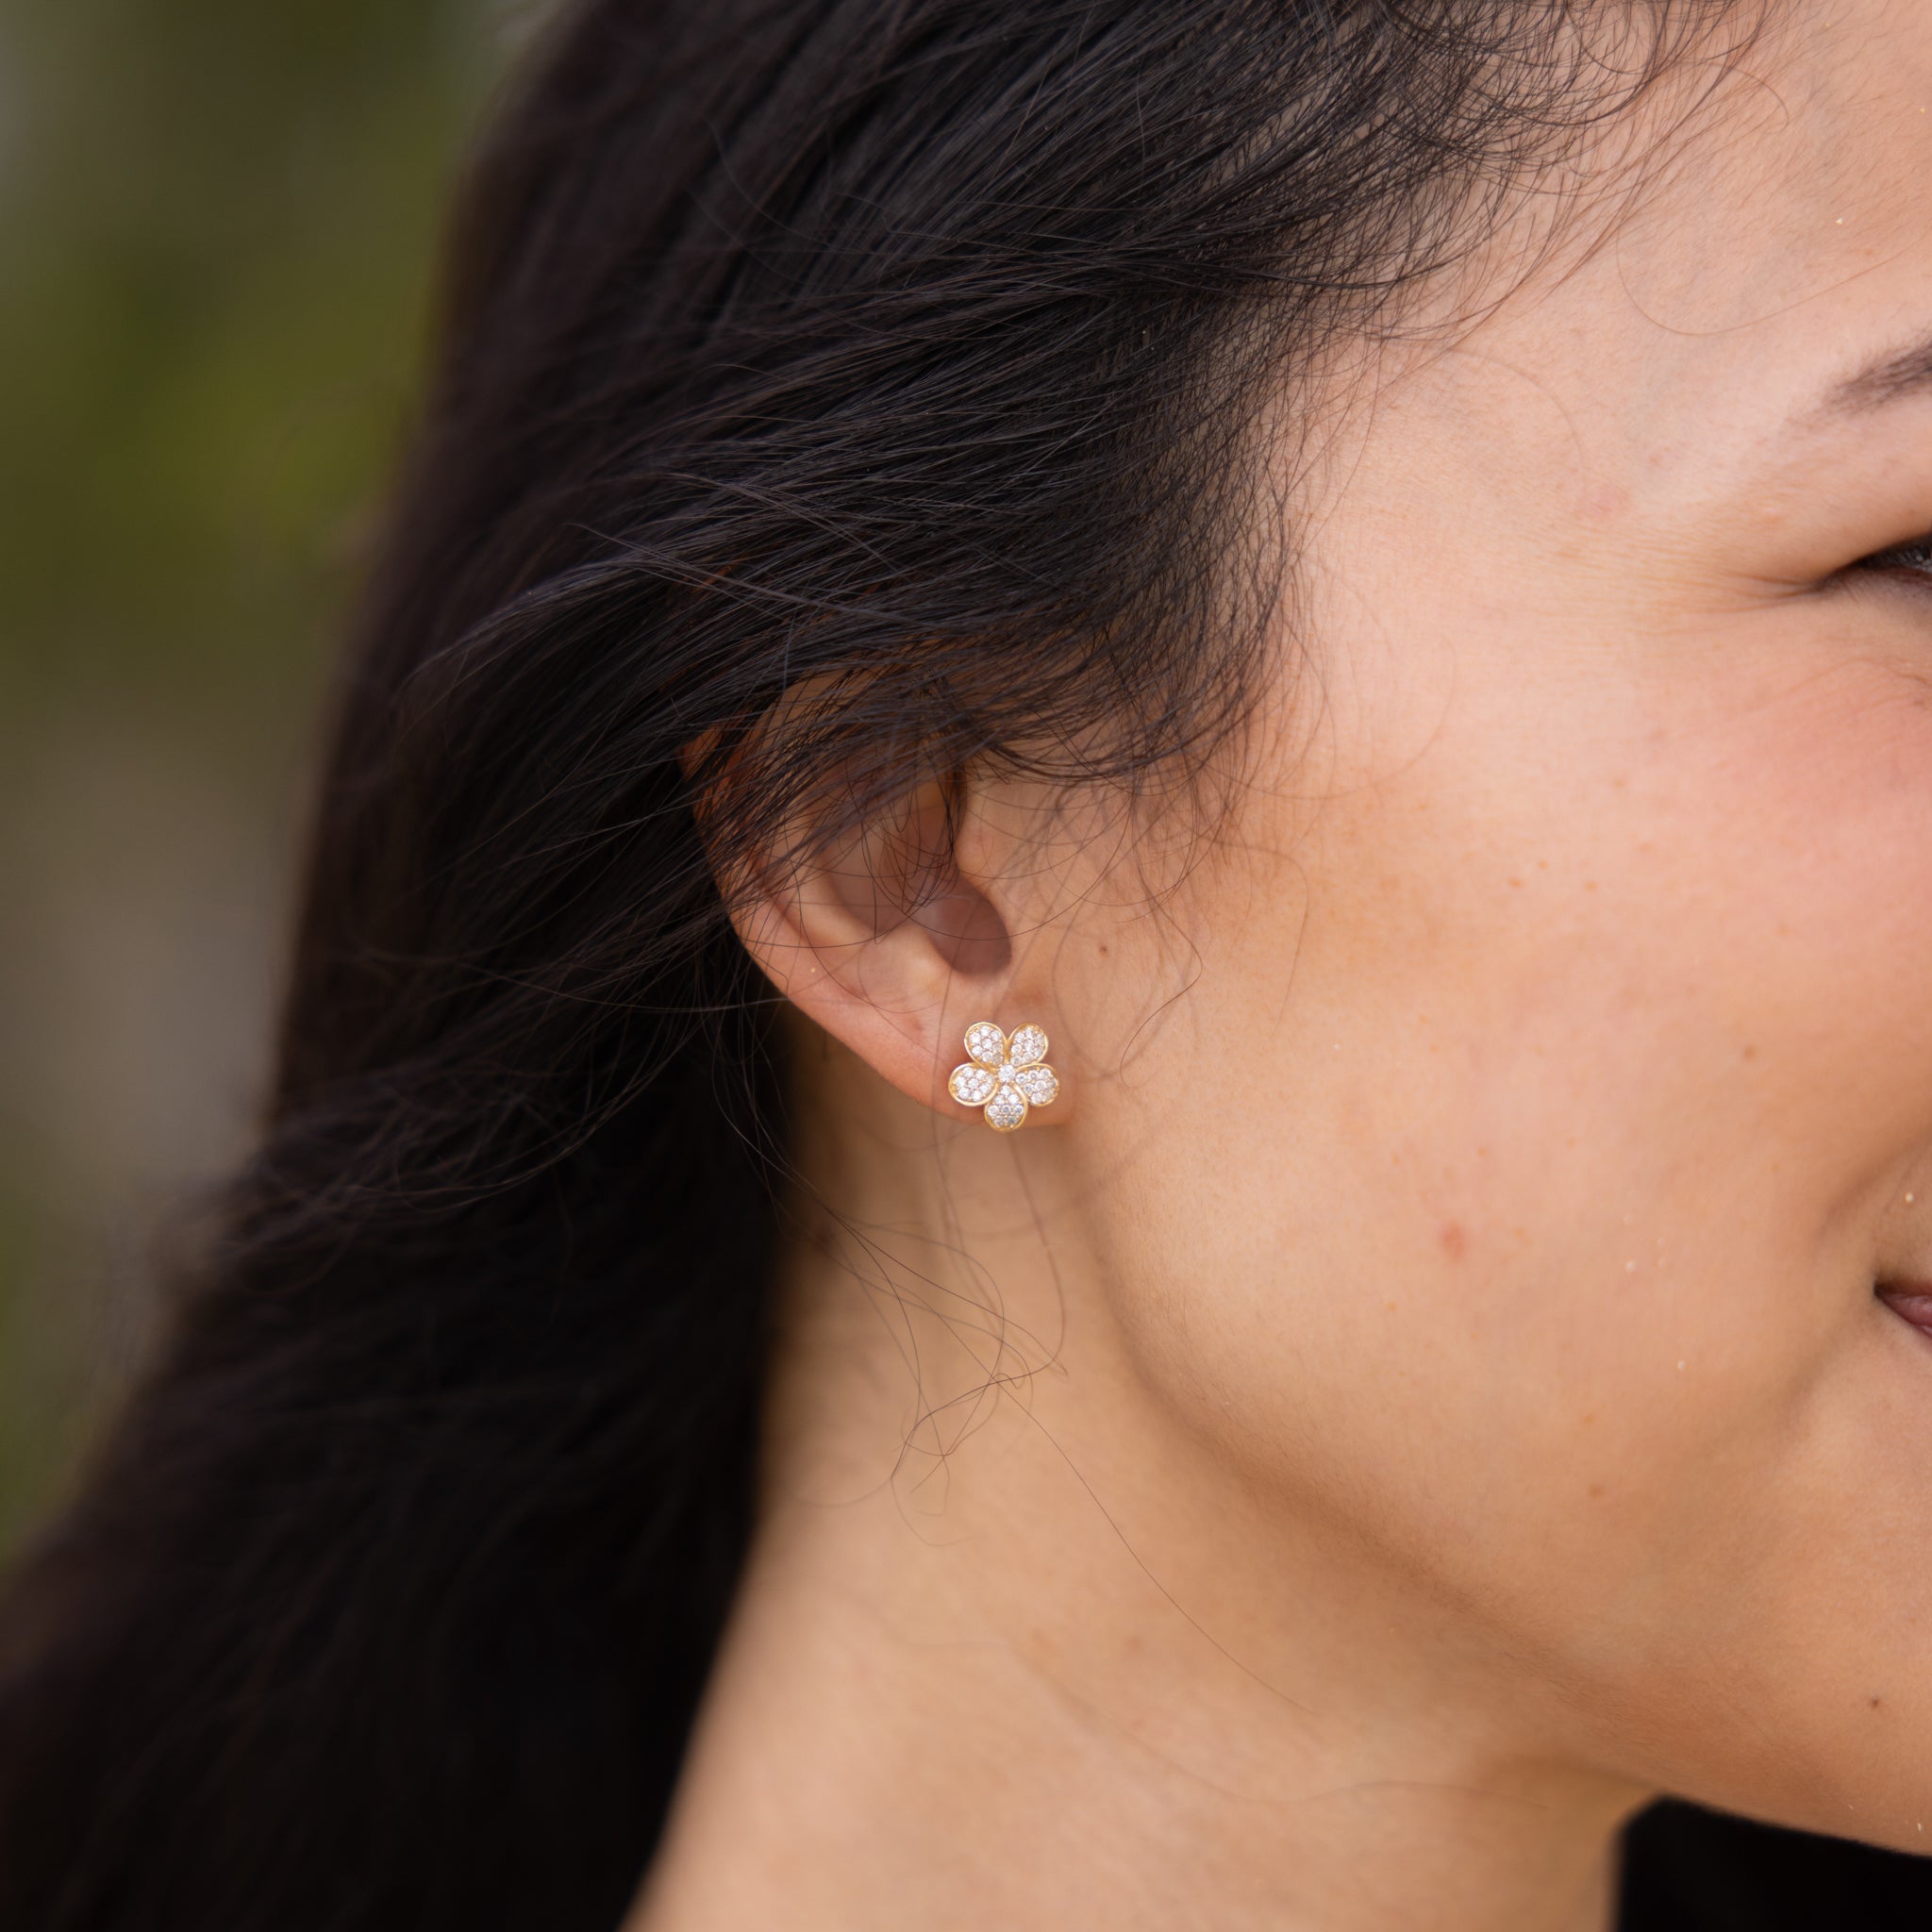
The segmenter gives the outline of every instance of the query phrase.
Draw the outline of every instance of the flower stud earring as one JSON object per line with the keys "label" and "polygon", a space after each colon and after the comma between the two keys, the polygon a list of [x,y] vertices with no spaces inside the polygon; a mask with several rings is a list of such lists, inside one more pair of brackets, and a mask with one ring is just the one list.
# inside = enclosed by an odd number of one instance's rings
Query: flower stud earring
{"label": "flower stud earring", "polygon": [[1047,1035],[1037,1024],[1022,1024],[1009,1038],[991,1022],[978,1022],[968,1027],[964,1042],[971,1060],[954,1069],[949,1080],[949,1091],[961,1106],[981,1106],[988,1125],[1002,1133],[1016,1130],[1025,1122],[1031,1106],[1049,1106],[1058,1094],[1060,1082],[1053,1069],[1042,1063],[1048,1048]]}

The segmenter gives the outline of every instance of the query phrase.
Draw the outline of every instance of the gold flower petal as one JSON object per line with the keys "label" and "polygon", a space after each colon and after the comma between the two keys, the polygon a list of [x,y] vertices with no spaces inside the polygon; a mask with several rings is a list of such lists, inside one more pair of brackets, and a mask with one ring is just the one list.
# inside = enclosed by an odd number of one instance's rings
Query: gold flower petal
{"label": "gold flower petal", "polygon": [[1060,1083],[1055,1071],[1047,1065],[1032,1065],[1020,1068],[1014,1074],[1014,1083],[1032,1106],[1049,1106],[1058,1096]]}
{"label": "gold flower petal", "polygon": [[980,1106],[991,1098],[998,1082],[996,1074],[987,1067],[971,1062],[954,1068],[949,1079],[949,1090],[956,1101],[967,1106]]}
{"label": "gold flower petal", "polygon": [[997,1068],[1006,1057],[1006,1041],[1002,1030],[992,1023],[979,1022],[968,1027],[965,1037],[966,1050],[973,1060],[986,1067]]}
{"label": "gold flower petal", "polygon": [[1048,1050],[1048,1039],[1042,1028],[1036,1024],[1028,1024],[1017,1028],[1008,1043],[1008,1052],[1011,1062],[1015,1067],[1030,1066],[1043,1059]]}

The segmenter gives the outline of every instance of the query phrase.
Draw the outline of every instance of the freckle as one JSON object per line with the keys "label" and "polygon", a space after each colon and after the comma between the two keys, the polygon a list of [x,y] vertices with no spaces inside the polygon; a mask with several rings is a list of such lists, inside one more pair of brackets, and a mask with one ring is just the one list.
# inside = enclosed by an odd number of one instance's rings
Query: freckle
{"label": "freckle", "polygon": [[1591,892],[1596,891],[1598,888],[1596,882],[1592,880],[1585,882],[1584,891]]}
{"label": "freckle", "polygon": [[1443,1224],[1439,1237],[1442,1248],[1451,1259],[1457,1261],[1463,1258],[1467,1249],[1467,1235],[1459,1223],[1452,1221]]}
{"label": "freckle", "polygon": [[1595,1420],[1594,1411],[1584,1415],[1582,1419],[1583,1424],[1593,1424]]}
{"label": "freckle", "polygon": [[1875,1710],[1881,1707],[1881,1700],[1878,1696],[1874,1696],[1869,1699],[1869,1707]]}
{"label": "freckle", "polygon": [[1386,1304],[1387,1310],[1391,1311],[1395,1311],[1399,1305],[1394,1301],[1391,1301]]}
{"label": "freckle", "polygon": [[1593,1483],[1589,1486],[1589,1494],[1593,1498],[1600,1498],[1605,1492],[1603,1484]]}
{"label": "freckle", "polygon": [[1757,1058],[1757,1049],[1755,1045],[1747,1043],[1742,1050],[1742,1057],[1746,1061],[1753,1060]]}

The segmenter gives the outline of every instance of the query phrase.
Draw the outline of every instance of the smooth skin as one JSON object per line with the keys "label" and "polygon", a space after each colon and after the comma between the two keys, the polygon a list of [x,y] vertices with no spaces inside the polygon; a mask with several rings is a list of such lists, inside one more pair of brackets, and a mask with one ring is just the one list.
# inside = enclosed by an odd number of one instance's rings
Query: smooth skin
{"label": "smooth skin", "polygon": [[[1300,484],[1305,558],[1269,694],[1225,811],[1197,841],[1084,800],[1059,817],[1016,784],[972,781],[949,888],[911,919],[885,912],[932,801],[806,874],[776,874],[741,929],[797,1015],[806,1174],[774,1363],[764,1517],[635,1932],[1210,1928],[1215,1932],[1599,1932],[1610,1923],[1617,1828],[1659,1790],[1913,1851],[1932,1849],[1932,1346],[1894,1291],[1932,1282],[1932,568],[1894,555],[1932,528],[1932,28],[1922,0],[1800,7],[1694,113],[1636,190],[1523,277],[1502,237],[1494,312],[1335,387],[1319,461]],[[1066,1091],[1014,1136],[993,1135],[944,1090],[969,1022],[1042,1023]]]}

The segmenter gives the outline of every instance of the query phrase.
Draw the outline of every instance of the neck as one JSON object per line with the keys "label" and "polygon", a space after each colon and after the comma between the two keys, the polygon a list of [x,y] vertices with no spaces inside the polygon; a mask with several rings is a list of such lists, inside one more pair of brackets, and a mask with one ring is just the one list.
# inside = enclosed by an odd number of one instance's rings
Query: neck
{"label": "neck", "polygon": [[1055,1136],[1024,1148],[1025,1192],[1007,1136],[952,1141],[936,1160],[931,1125],[874,1087],[843,1120],[822,1081],[808,1189],[844,1211],[805,1211],[781,1295],[760,1526],[688,1757],[669,1828],[630,1932],[698,1932],[765,1923],[807,1932],[991,1923],[1021,1932],[1074,1925],[1373,1932],[1424,1924],[1443,1932],[1604,1932],[1610,1924],[1617,1829],[1648,1792],[1569,1760],[1553,1741],[1548,1692],[1391,1559],[1284,1499],[1154,1395],[1108,1305]]}

